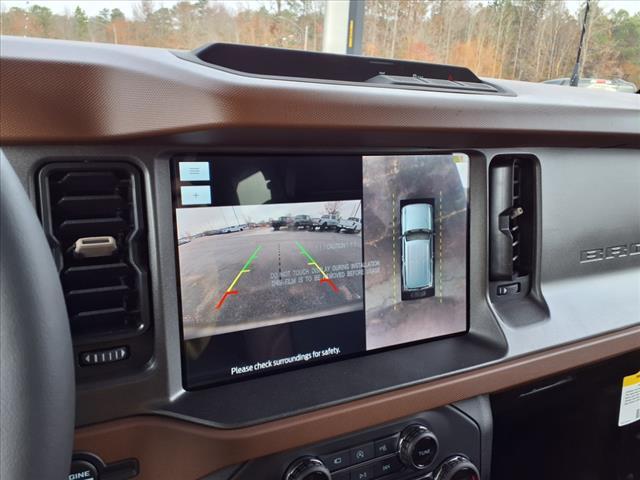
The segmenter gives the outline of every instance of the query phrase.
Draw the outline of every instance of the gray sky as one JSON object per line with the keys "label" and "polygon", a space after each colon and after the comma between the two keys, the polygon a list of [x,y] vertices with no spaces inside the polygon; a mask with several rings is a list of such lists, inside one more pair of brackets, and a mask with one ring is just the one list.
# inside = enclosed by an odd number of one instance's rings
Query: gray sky
{"label": "gray sky", "polygon": [[[177,220],[178,236],[181,237],[188,233],[192,235],[208,230],[223,228],[229,226],[250,222],[259,222],[282,216],[305,214],[316,218],[326,213],[324,207],[327,202],[310,202],[306,203],[276,204],[221,207],[177,208],[176,216]],[[357,216],[361,218],[361,212],[359,206],[361,200],[341,201],[339,209],[340,217],[349,217],[357,210]]]}
{"label": "gray sky", "polygon": [[[66,9],[71,13],[77,5],[84,9],[88,15],[96,15],[102,8],[120,8],[128,18],[133,16],[133,6],[139,2],[136,0],[113,0],[108,2],[96,0],[1,0],[3,7],[8,9],[15,6],[23,8],[28,8],[32,5],[37,4],[42,6],[46,6],[56,13],[64,13]],[[601,0],[600,4],[605,10],[614,9],[624,9],[633,14],[640,11],[640,0]],[[229,8],[234,9],[239,6],[263,3],[258,0],[225,0],[224,2]],[[565,0],[570,10],[575,13],[579,9],[584,0]],[[178,2],[174,0],[157,0],[153,2],[158,8],[163,7],[170,7]],[[480,2],[485,2],[488,0],[477,0]]]}

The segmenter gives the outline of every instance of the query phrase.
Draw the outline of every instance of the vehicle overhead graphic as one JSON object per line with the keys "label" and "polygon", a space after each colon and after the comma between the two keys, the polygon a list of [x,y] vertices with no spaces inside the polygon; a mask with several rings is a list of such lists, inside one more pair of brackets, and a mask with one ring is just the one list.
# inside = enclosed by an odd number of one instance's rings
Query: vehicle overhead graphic
{"label": "vehicle overhead graphic", "polygon": [[640,480],[640,0],[117,0],[1,0],[0,13],[0,480]]}
{"label": "vehicle overhead graphic", "polygon": [[429,290],[434,288],[434,271],[433,208],[431,204],[425,203],[412,203],[404,205],[401,210],[401,239],[402,245],[401,249],[402,275],[402,292],[403,298],[411,299],[427,296]]}

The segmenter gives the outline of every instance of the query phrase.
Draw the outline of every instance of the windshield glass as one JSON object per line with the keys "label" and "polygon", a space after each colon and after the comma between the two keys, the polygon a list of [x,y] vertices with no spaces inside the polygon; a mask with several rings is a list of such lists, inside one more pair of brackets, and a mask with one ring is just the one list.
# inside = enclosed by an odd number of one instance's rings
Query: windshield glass
{"label": "windshield glass", "polygon": [[[168,1],[21,1],[3,0],[1,4],[1,34],[147,46],[190,50],[208,43],[224,42],[413,60],[466,66],[479,76],[569,85],[575,65],[585,13],[586,0],[341,0]],[[640,0],[589,0],[577,86],[589,89],[634,92],[640,84]]]}

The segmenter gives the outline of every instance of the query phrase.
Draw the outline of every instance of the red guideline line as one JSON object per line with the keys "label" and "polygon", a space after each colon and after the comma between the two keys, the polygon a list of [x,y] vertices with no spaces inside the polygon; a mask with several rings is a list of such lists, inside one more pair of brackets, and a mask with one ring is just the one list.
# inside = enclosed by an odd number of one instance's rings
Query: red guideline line
{"label": "red guideline line", "polygon": [[331,279],[327,278],[324,278],[320,280],[320,283],[328,283],[335,293],[338,293],[338,289],[337,287]]}
{"label": "red guideline line", "polygon": [[237,289],[232,291],[226,291],[218,303],[215,308],[219,310],[222,306],[228,295],[237,295],[238,293]]}

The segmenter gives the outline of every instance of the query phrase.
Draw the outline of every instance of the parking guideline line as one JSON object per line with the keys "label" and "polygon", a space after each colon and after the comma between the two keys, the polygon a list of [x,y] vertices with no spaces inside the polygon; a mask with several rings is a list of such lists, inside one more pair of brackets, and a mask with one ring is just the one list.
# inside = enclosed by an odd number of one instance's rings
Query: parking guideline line
{"label": "parking guideline line", "polygon": [[397,265],[398,259],[396,251],[397,238],[396,237],[396,201],[395,192],[392,192],[392,260],[393,278],[392,282],[393,302],[393,309],[397,311],[397,302],[398,304],[397,295],[398,286],[397,281]]}
{"label": "parking guideline line", "polygon": [[300,251],[309,261],[308,265],[312,265],[316,267],[322,274],[324,277],[328,279],[328,276],[306,250],[297,240],[296,244],[300,250]]}
{"label": "parking guideline line", "polygon": [[242,268],[238,273],[228,288],[227,288],[222,297],[216,306],[216,309],[220,309],[228,296],[237,294],[239,292],[232,290],[237,283],[242,275],[251,271],[248,268],[256,257],[262,246],[258,246],[246,262]]}
{"label": "parking guideline line", "polygon": [[248,268],[255,258],[256,258],[257,254],[261,248],[261,246],[258,246],[247,261],[240,271],[236,276],[233,281],[229,287],[226,291],[228,292],[232,290],[235,285],[238,281],[242,274],[250,272]]}
{"label": "parking guideline line", "polygon": [[323,270],[313,258],[300,243],[297,241],[295,242],[298,247],[300,251],[309,261],[308,265],[315,266],[320,272],[323,276],[323,279],[320,280],[320,283],[327,283],[331,287],[333,291],[337,293],[338,289],[334,283]]}
{"label": "parking guideline line", "polygon": [[439,191],[439,215],[438,220],[439,228],[438,235],[439,239],[438,243],[439,247],[439,266],[438,270],[439,276],[439,303],[443,304],[443,282],[442,278],[443,266],[443,224],[442,205],[443,201],[442,196],[442,191]]}

